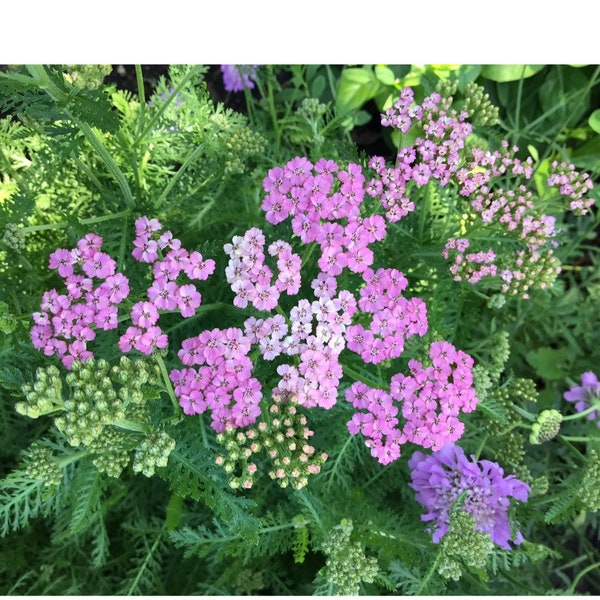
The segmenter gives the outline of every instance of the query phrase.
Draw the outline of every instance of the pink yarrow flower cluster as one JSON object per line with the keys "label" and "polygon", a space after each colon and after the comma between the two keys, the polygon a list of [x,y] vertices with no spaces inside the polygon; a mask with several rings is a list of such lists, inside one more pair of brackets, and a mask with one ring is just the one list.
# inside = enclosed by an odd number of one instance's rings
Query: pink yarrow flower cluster
{"label": "pink yarrow flower cluster", "polygon": [[322,158],[314,164],[304,157],[295,157],[284,166],[271,169],[262,183],[266,194],[262,204],[266,220],[271,224],[276,225],[290,218],[293,233],[305,244],[316,242],[322,251],[317,264],[323,273],[336,278],[345,268],[354,273],[362,273],[373,263],[374,257],[369,245],[384,238],[386,234],[385,220],[379,215],[361,218],[360,207],[365,197],[365,178],[359,165],[350,163],[344,171],[333,161]]}
{"label": "pink yarrow flower cluster", "polygon": [[133,348],[148,355],[155,349],[165,348],[168,343],[168,338],[158,325],[160,311],[177,311],[185,318],[193,316],[201,303],[201,294],[193,283],[179,283],[180,277],[184,274],[188,279],[205,281],[214,271],[215,263],[213,259],[204,259],[201,253],[197,251],[190,252],[182,247],[179,239],[174,238],[170,231],[162,232],[162,224],[157,220],[142,216],[135,221],[136,237],[133,242],[132,256],[138,261],[152,265],[153,280],[147,291],[147,299],[136,303],[132,308],[131,315],[132,324],[121,337],[118,344],[122,352],[128,352]]}
{"label": "pink yarrow flower cluster", "polygon": [[364,315],[370,315],[370,324],[357,323],[348,327],[345,334],[348,349],[360,355],[364,362],[376,364],[385,360],[399,357],[403,351],[405,340],[416,334],[423,336],[428,328],[426,304],[418,297],[407,299],[402,294],[408,283],[403,273],[395,269],[380,268],[375,271],[367,269],[363,275],[366,284],[360,289],[358,305]]}
{"label": "pink yarrow flower cluster", "polygon": [[250,340],[240,328],[205,330],[197,336],[184,340],[178,354],[179,358],[186,368],[171,370],[170,377],[174,385],[174,391],[185,414],[191,415],[201,414],[210,409],[212,417],[211,427],[220,434],[228,427],[236,428],[249,426],[255,422],[260,413],[259,403],[262,397],[262,386],[256,378],[252,377],[253,363],[248,356],[251,346]]}
{"label": "pink yarrow flower cluster", "polygon": [[431,364],[425,367],[417,360],[409,360],[410,376],[399,373],[391,377],[390,391],[372,388],[361,382],[356,382],[345,392],[345,398],[357,411],[347,425],[351,435],[363,434],[367,439],[365,443],[371,450],[371,454],[382,464],[387,464],[400,457],[402,444],[409,442],[436,451],[447,443],[457,441],[464,433],[464,425],[458,418],[461,412],[470,413],[476,408],[478,401],[473,383],[472,369],[474,364],[472,357],[445,341],[432,342],[429,353]]}
{"label": "pink yarrow flower cluster", "polygon": [[381,115],[381,124],[385,127],[392,127],[405,134],[417,124],[423,129],[423,135],[416,138],[413,144],[399,149],[395,166],[387,166],[384,159],[378,156],[372,157],[369,162],[369,167],[375,171],[377,176],[368,182],[366,190],[370,196],[379,198],[382,205],[386,210],[386,217],[389,222],[397,222],[415,209],[415,204],[410,198],[410,190],[413,186],[422,187],[432,180],[437,180],[441,186],[447,185],[453,174],[457,172],[461,161],[461,155],[466,139],[472,132],[472,125],[467,122],[468,114],[464,111],[459,113],[450,108],[451,100],[442,98],[440,94],[434,93],[424,99],[420,105],[415,103],[413,90],[407,87],[403,89],[394,105]]}
{"label": "pink yarrow flower cluster", "polygon": [[[476,148],[472,149],[472,158],[457,172],[456,177],[461,195],[472,198],[470,202],[475,217],[466,223],[468,236],[471,228],[492,227],[500,231],[496,236],[512,241],[513,253],[497,252],[498,259],[490,258],[494,252],[490,247],[465,256],[456,238],[450,238],[442,254],[445,258],[454,260],[450,269],[456,280],[465,280],[475,284],[486,276],[500,282],[500,291],[528,298],[530,288],[543,289],[551,285],[561,270],[559,261],[554,255],[554,250],[558,245],[556,238],[559,232],[555,226],[555,218],[537,211],[532,194],[523,184],[513,189],[494,188],[494,180],[514,175],[529,180],[533,174],[533,166],[531,156],[524,162],[515,157],[518,147],[510,148],[507,141],[503,141],[500,149],[492,152]],[[569,200],[569,208],[579,215],[585,215],[594,203],[593,198],[586,198],[586,194],[594,187],[588,174],[579,174],[571,164],[553,162],[547,182],[549,187],[558,186],[560,194]],[[488,256],[484,267],[477,267],[482,262],[472,257]]]}
{"label": "pink yarrow flower cluster", "polygon": [[58,355],[66,368],[70,369],[74,361],[84,362],[94,356],[87,344],[96,338],[96,329],[108,330],[118,328],[118,304],[128,296],[130,291],[128,278],[116,271],[116,263],[109,255],[102,251],[103,239],[94,233],[89,233],[78,241],[74,249],[58,249],[49,256],[49,269],[56,269],[65,284],[66,293],[61,294],[55,289],[47,290],[42,297],[40,311],[33,313],[34,325],[31,330],[30,335],[35,348],[44,352],[47,356]]}
{"label": "pink yarrow flower cluster", "polygon": [[[403,352],[406,339],[414,335],[424,336],[428,328],[426,304],[419,298],[407,298],[403,295],[408,283],[402,272],[392,268],[373,269],[374,253],[371,246],[386,236],[386,220],[379,215],[361,217],[361,205],[367,193],[375,196],[382,191],[373,180],[367,187],[360,167],[352,164],[343,172],[335,162],[322,159],[314,165],[305,158],[296,157],[281,168],[273,168],[263,183],[266,195],[263,205],[268,222],[277,225],[290,217],[292,230],[302,243],[317,243],[322,253],[317,263],[321,271],[311,284],[318,302],[300,301],[290,314],[291,333],[282,316],[275,336],[270,331],[272,320],[249,319],[246,323],[247,334],[260,347],[264,358],[270,361],[282,354],[300,354],[301,366],[279,365],[280,392],[297,394],[304,406],[333,407],[343,371],[338,355],[344,347],[358,354],[366,364],[373,364],[399,357]],[[436,447],[461,437],[464,427],[456,415],[474,410],[477,402],[470,369],[474,366],[471,357],[444,342],[437,342],[431,349],[432,366],[424,367],[416,361],[410,361],[411,374],[402,385],[400,374],[393,377],[393,391],[371,390],[364,383],[355,383],[345,397],[361,409],[371,407],[367,413],[357,413],[349,425],[350,433],[364,432],[373,455],[386,464],[400,457],[400,445],[409,440],[424,447]],[[441,155],[457,153],[470,129],[461,125],[463,116],[453,119],[439,113],[440,124],[432,117],[440,100],[436,96],[418,115],[427,115],[427,131],[445,145]],[[360,277],[358,298],[347,290],[337,291],[337,278],[345,268]],[[375,159],[371,165],[388,185],[401,174],[386,171],[382,159]],[[435,147],[419,140],[420,160],[429,158]],[[398,402],[417,407],[407,416],[398,414]],[[403,389],[413,381],[412,396],[403,397]],[[324,331],[328,332],[324,355],[320,336]],[[310,325],[314,314],[318,324],[315,332]],[[403,155],[409,170],[414,160]],[[323,382],[332,382],[331,388],[323,389]],[[398,427],[400,415],[404,420],[404,428]]]}
{"label": "pink yarrow flower cluster", "polygon": [[278,303],[280,293],[285,292],[289,295],[294,295],[298,293],[301,283],[300,271],[301,261],[300,257],[293,252],[290,244],[281,240],[269,245],[268,250],[269,255],[277,258],[278,275],[273,282],[274,273],[271,267],[265,262],[266,256],[264,251],[265,237],[262,231],[257,228],[251,228],[242,236],[234,236],[232,242],[224,245],[224,251],[231,258],[225,272],[227,280],[235,294],[233,304],[240,308],[246,308],[249,302],[258,310],[271,311]]}

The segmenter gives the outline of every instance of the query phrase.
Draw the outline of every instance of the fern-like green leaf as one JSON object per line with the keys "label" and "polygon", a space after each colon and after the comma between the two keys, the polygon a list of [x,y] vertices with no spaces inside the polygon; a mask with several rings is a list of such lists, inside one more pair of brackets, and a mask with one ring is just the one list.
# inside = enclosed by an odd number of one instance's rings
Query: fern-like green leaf
{"label": "fern-like green leaf", "polygon": [[102,476],[96,467],[89,461],[82,461],[77,470],[74,477],[71,492],[71,501],[72,513],[69,529],[71,533],[75,534],[83,531],[89,526],[92,521],[96,520],[101,509],[100,501],[103,490]]}
{"label": "fern-like green leaf", "polygon": [[41,515],[46,516],[53,510],[55,498],[55,489],[47,489],[43,480],[32,479],[21,470],[17,470],[12,472],[0,482],[0,535],[4,536],[11,531],[16,531],[28,525],[32,519]]}

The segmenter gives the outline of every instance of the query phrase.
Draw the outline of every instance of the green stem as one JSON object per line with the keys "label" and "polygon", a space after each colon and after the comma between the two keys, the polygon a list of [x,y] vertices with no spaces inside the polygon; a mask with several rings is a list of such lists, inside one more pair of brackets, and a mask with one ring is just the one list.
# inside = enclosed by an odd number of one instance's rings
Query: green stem
{"label": "green stem", "polygon": [[136,63],[135,67],[137,87],[138,87],[138,96],[140,104],[140,125],[143,126],[144,119],[145,115],[146,104],[145,91],[143,79],[143,75],[141,65],[137,64]]}
{"label": "green stem", "polygon": [[591,565],[590,565],[578,573],[568,590],[567,589],[566,594],[570,595],[575,594],[575,589],[577,585],[583,576],[590,571],[599,567],[600,566],[600,562],[597,562]]}
{"label": "green stem", "polygon": [[174,391],[171,380],[170,380],[165,363],[162,357],[157,353],[155,357],[159,366],[165,387],[166,392],[167,392],[170,398],[174,408],[175,414],[178,414],[180,410],[180,407],[176,397],[175,396]]}
{"label": "green stem", "polygon": [[519,124],[521,108],[521,102],[523,90],[524,75],[526,67],[524,64],[523,66],[521,77],[519,81],[517,95],[515,111],[515,127],[513,133],[513,145],[517,144],[518,140],[518,136]]}
{"label": "green stem", "polygon": [[146,138],[155,126],[168,107],[177,97],[179,93],[189,81],[197,75],[203,67],[201,66],[194,66],[181,80],[172,93],[167,98],[150,120],[145,128],[137,138],[136,140],[136,144],[142,139]]}
{"label": "green stem", "polygon": [[103,162],[111,174],[117,181],[123,195],[124,204],[129,208],[135,207],[135,201],[128,183],[125,176],[94,130],[88,125],[73,115],[69,110],[64,110],[69,118],[80,130],[88,142],[96,152]]}
{"label": "green stem", "polygon": [[420,209],[419,220],[419,234],[418,239],[422,246],[424,235],[426,222],[429,215],[431,202],[431,188],[429,184],[427,184],[425,189],[424,198],[419,204]]}
{"label": "green stem", "polygon": [[600,410],[600,408],[596,402],[589,407],[583,411],[579,412],[563,417],[561,421],[568,421],[578,419],[588,415],[593,412]]}
{"label": "green stem", "polygon": [[434,573],[440,560],[442,553],[441,548],[437,553],[434,561],[422,579],[418,590],[413,594],[417,596],[422,594]]}
{"label": "green stem", "polygon": [[116,419],[112,420],[107,423],[125,430],[141,433],[148,433],[148,428],[140,423],[133,421],[125,419]]}
{"label": "green stem", "polygon": [[88,450],[76,452],[63,457],[56,461],[58,467],[62,468],[85,457],[89,454]]}
{"label": "green stem", "polygon": [[593,438],[590,436],[577,436],[559,435],[560,439],[567,442],[579,442],[586,443],[592,441]]}
{"label": "green stem", "polygon": [[346,365],[342,365],[344,373],[350,376],[356,380],[366,384],[366,385],[373,386],[373,385],[378,386],[382,385],[378,382],[376,382],[356,371],[352,368]]}
{"label": "green stem", "polygon": [[182,165],[170,180],[168,184],[159,197],[154,203],[154,207],[160,207],[164,202],[170,192],[186,170],[198,157],[204,150],[204,145],[199,145],[187,157]]}
{"label": "green stem", "polygon": [[162,535],[162,531],[156,538],[152,546],[148,552],[145,559],[129,589],[126,595],[129,596],[134,594],[135,590],[137,590],[140,578],[142,577],[146,569],[149,562],[157,548],[163,534]]}

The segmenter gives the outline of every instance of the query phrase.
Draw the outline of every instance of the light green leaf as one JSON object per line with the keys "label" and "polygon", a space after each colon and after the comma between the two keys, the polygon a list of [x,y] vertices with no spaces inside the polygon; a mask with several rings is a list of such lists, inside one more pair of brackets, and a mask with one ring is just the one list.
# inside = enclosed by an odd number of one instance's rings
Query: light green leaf
{"label": "light green leaf", "polygon": [[482,70],[481,75],[485,78],[498,82],[505,82],[516,81],[530,77],[534,75],[542,69],[543,69],[545,65],[485,65]]}
{"label": "light green leaf", "polygon": [[590,126],[596,133],[600,133],[600,109],[597,109],[593,111],[589,117],[588,121]]}
{"label": "light green leaf", "polygon": [[381,85],[370,68],[348,68],[343,71],[338,82],[336,104],[339,112],[343,114],[360,108],[376,95]]}
{"label": "light green leaf", "polygon": [[374,71],[377,78],[382,84],[390,86],[394,85],[396,78],[393,71],[385,65],[376,65]]}

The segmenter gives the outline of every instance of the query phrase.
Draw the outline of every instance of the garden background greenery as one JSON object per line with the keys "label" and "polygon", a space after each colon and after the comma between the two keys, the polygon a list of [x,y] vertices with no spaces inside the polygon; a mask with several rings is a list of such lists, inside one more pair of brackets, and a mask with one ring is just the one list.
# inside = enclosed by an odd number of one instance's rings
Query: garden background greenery
{"label": "garden background greenery", "polygon": [[4,66],[0,75],[0,472],[0,591],[6,595],[347,595],[600,594],[600,310],[600,234],[597,209],[600,168],[600,67],[593,65],[293,64],[140,66],[31,64]]}

